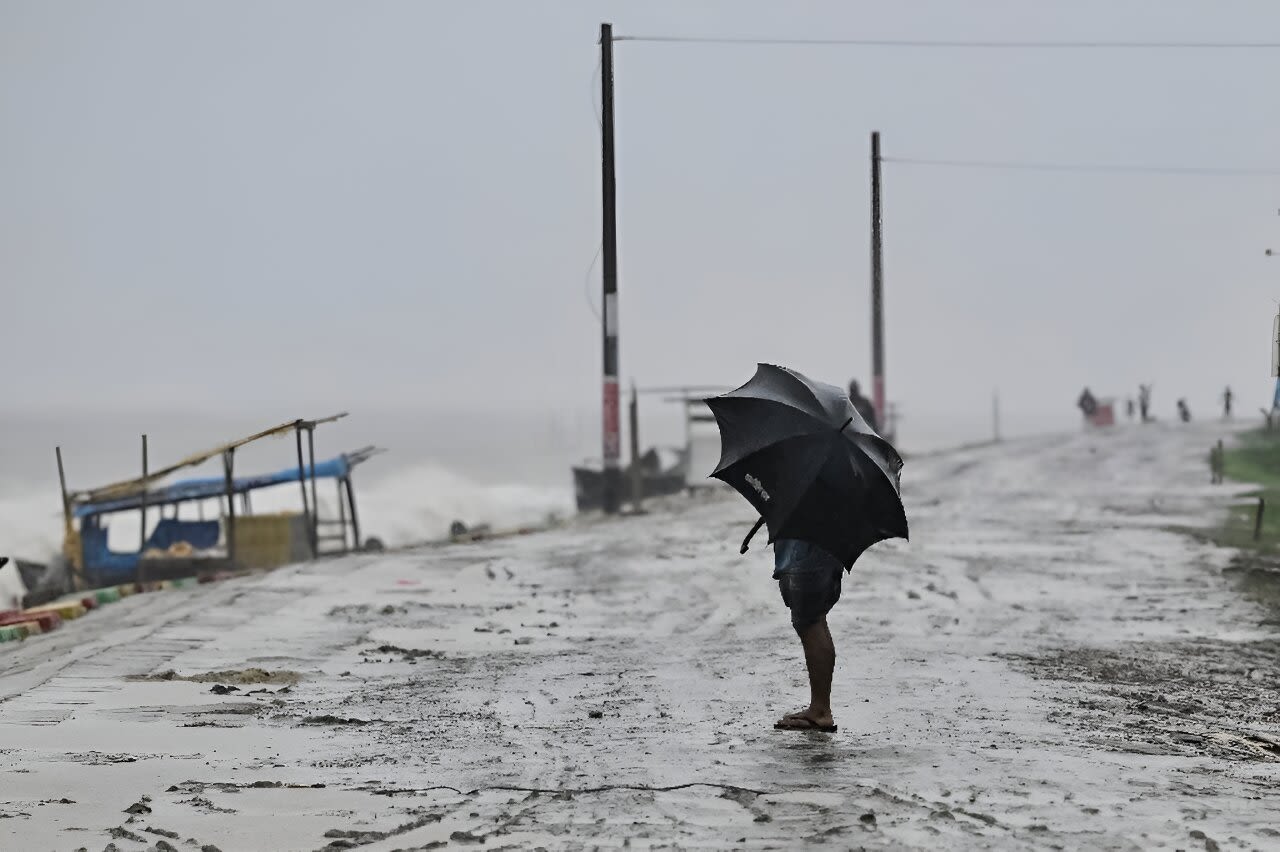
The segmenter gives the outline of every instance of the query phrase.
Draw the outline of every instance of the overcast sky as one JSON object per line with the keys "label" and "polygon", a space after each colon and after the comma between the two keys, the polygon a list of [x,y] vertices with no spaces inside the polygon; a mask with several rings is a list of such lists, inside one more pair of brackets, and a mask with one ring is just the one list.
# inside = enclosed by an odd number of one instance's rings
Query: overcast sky
{"label": "overcast sky", "polygon": [[[264,412],[263,422],[335,409],[526,410],[591,411],[599,398],[599,267],[586,277],[599,241],[599,147],[593,78],[601,19],[625,34],[953,39],[1280,40],[1280,6],[1272,2],[728,2],[63,2],[0,0],[0,315],[4,320],[3,398],[23,411],[102,407]],[[836,383],[869,373],[868,133],[880,129],[887,157],[1280,169],[1280,50],[952,50],[682,45],[624,42],[616,45],[622,376],[646,384],[743,382],[759,359],[780,362]],[[886,291],[889,395],[915,423],[984,417],[995,387],[1010,418],[1072,417],[1081,385],[1108,396],[1154,380],[1158,410],[1169,417],[1177,395],[1204,412],[1229,382],[1248,411],[1268,400],[1269,337],[1280,267],[1263,249],[1280,245],[1280,178],[1015,172],[885,165]]]}

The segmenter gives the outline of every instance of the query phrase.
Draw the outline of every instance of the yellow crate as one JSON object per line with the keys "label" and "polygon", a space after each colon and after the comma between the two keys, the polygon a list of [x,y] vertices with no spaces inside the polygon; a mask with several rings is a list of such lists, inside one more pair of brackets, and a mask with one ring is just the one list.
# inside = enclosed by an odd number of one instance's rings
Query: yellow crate
{"label": "yellow crate", "polygon": [[311,558],[305,520],[300,513],[278,513],[236,517],[234,525],[236,561],[245,567],[258,569],[271,568]]}

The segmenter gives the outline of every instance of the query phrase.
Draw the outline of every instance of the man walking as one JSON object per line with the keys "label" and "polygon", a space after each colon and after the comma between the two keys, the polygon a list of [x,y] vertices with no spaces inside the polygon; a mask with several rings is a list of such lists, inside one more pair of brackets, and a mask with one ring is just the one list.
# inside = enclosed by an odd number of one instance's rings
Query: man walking
{"label": "man walking", "polygon": [[[789,368],[761,363],[750,381],[731,392],[706,399],[721,432],[721,461],[712,475],[731,486],[747,500],[759,517],[742,543],[740,553],[746,554],[752,536],[767,524],[774,549],[773,575],[804,653],[809,683],[809,705],[777,720],[776,729],[835,732],[830,696],[836,655],[826,616],[840,597],[843,574],[874,544],[892,538],[906,538],[909,530],[900,491],[901,456],[891,445],[873,435],[844,388],[814,381]],[[856,384],[848,390],[860,398]]]}
{"label": "man walking", "polygon": [[773,576],[778,582],[783,601],[790,610],[792,625],[800,639],[804,653],[810,687],[810,701],[807,708],[784,716],[775,723],[775,728],[783,730],[814,730],[831,733],[837,730],[831,707],[831,690],[836,654],[825,617],[840,597],[842,576],[845,569],[841,562],[822,548],[807,542],[791,539],[780,539],[774,543],[775,565]]}

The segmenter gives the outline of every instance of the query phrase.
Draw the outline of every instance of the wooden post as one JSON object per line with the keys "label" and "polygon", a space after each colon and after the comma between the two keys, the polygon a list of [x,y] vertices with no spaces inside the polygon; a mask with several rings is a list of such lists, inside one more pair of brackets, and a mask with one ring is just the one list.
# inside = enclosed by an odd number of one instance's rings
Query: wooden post
{"label": "wooden post", "polygon": [[336,483],[337,499],[340,527],[343,538],[343,551],[347,553],[350,549],[347,542],[347,530],[346,508],[343,490],[343,480],[339,479]]}
{"label": "wooden post", "polygon": [[235,528],[234,483],[233,475],[234,453],[234,448],[226,451],[223,455],[226,494],[228,506],[228,513],[226,533],[228,560],[233,567],[236,561]]}
{"label": "wooden post", "polygon": [[633,381],[631,391],[631,397],[629,409],[630,451],[630,481],[633,511],[638,512],[642,511],[643,489],[643,480],[640,462],[640,447],[638,417],[638,392]]}
{"label": "wooden post", "polygon": [[72,522],[70,502],[66,482],[64,466],[60,446],[55,448],[61,493],[65,527],[70,530]]}
{"label": "wooden post", "polygon": [[[65,470],[60,445],[55,450],[58,470],[64,519],[64,545],[70,538],[71,534],[74,530],[71,503],[66,483]],[[71,564],[73,585],[77,589],[85,587],[83,544],[81,540],[78,558],[79,564],[71,554],[63,554]]]}
{"label": "wooden post", "polygon": [[308,437],[311,495],[311,507],[312,511],[310,533],[313,558],[319,558],[319,541],[318,534],[319,512],[316,485],[314,441],[314,424],[307,429]]}
{"label": "wooden post", "polygon": [[687,392],[683,389],[680,391],[683,398],[683,402],[685,425],[685,441],[686,459],[692,456],[692,433],[693,429],[692,424],[696,405],[702,404],[701,400],[696,402],[688,397]]}
{"label": "wooden post", "polygon": [[[302,442],[303,421],[299,420],[295,422],[295,430],[298,472],[298,479],[302,495],[303,515],[304,524],[309,532],[311,526],[306,483]],[[310,544],[310,537],[307,542]]]}
{"label": "wooden post", "polygon": [[147,540],[147,496],[148,484],[147,480],[149,472],[148,459],[148,435],[142,434],[142,489],[140,495],[140,540],[138,564],[136,574],[136,582],[140,583],[145,582],[145,561],[144,556]]}
{"label": "wooden post", "polygon": [[1260,540],[1265,508],[1265,501],[1263,497],[1259,495],[1257,508],[1256,512],[1255,525],[1253,540],[1256,541]]}
{"label": "wooden post", "polygon": [[356,505],[356,501],[350,475],[342,479],[345,486],[350,514],[353,536],[354,549],[358,551],[362,549],[362,542],[360,536],[360,530]]}

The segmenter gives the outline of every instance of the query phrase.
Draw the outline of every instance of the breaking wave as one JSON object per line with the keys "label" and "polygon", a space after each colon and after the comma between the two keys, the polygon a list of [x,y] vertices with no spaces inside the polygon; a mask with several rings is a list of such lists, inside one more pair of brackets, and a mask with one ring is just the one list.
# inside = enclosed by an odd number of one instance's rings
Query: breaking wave
{"label": "breaking wave", "polygon": [[469,526],[489,523],[494,529],[543,522],[551,515],[563,517],[574,511],[572,490],[567,486],[561,489],[520,484],[482,484],[441,467],[429,463],[415,465],[368,482],[367,486],[356,485],[363,535],[378,537],[391,547],[447,536],[451,522],[458,520]]}

